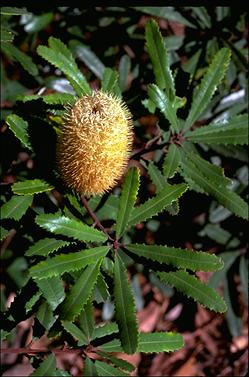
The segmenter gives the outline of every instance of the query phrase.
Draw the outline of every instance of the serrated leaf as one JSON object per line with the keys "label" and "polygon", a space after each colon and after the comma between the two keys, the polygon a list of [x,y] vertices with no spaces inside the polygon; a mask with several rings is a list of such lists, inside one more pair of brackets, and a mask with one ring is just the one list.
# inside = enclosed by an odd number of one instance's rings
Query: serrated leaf
{"label": "serrated leaf", "polygon": [[114,266],[114,296],[115,300],[116,318],[118,325],[120,333],[120,337],[122,346],[125,352],[129,354],[136,352],[138,341],[138,331],[136,315],[136,311],[135,302],[132,291],[126,272],[125,267],[120,257],[116,255]]}
{"label": "serrated leaf", "polygon": [[61,321],[63,328],[69,333],[76,339],[79,341],[78,344],[80,346],[86,345],[90,343],[89,342],[85,334],[80,330],[78,326],[69,321]]}
{"label": "serrated leaf", "polygon": [[36,265],[31,267],[30,272],[32,277],[36,279],[42,279],[46,277],[50,277],[62,274],[66,272],[79,270],[85,267],[86,265],[94,263],[105,256],[109,250],[109,246],[101,246],[95,248],[84,250],[77,252],[65,254],[61,254],[56,256],[52,258],[47,258],[47,260],[41,262]]}
{"label": "serrated leaf", "polygon": [[[10,231],[6,229],[1,226],[0,227],[0,241],[4,240],[6,238]],[[1,210],[2,212],[2,207]]]}
{"label": "serrated leaf", "polygon": [[139,187],[139,169],[135,167],[129,169],[128,173],[126,176],[125,181],[123,186],[120,200],[119,205],[119,209],[117,218],[116,231],[116,236],[118,240],[121,237],[125,230],[128,222],[129,221],[129,217],[136,200]]}
{"label": "serrated leaf", "polygon": [[174,100],[175,96],[175,90],[173,77],[170,68],[169,59],[168,54],[163,41],[158,25],[155,20],[151,20],[146,24],[145,31],[146,45],[151,59],[154,73],[155,74],[156,82],[160,89],[165,89],[167,95],[170,100]]}
{"label": "serrated leaf", "polygon": [[178,184],[176,185],[168,185],[162,190],[154,197],[148,200],[148,201],[133,209],[130,216],[129,222],[128,226],[133,226],[154,216],[163,210],[173,202],[177,200],[189,187],[185,184]]}
{"label": "serrated leaf", "polygon": [[12,196],[10,200],[2,205],[1,210],[1,218],[3,219],[7,218],[11,218],[15,220],[20,220],[22,217],[26,212],[29,206],[31,206],[33,200],[33,196]]}
{"label": "serrated leaf", "polygon": [[41,291],[44,297],[47,301],[51,307],[53,311],[54,311],[59,304],[64,300],[65,296],[64,288],[61,279],[57,276],[53,276],[55,277],[40,279],[36,280],[37,285]]}
{"label": "serrated leaf", "polygon": [[105,358],[111,362],[113,364],[119,368],[120,368],[129,372],[131,372],[137,368],[133,365],[129,363],[125,360],[118,358],[117,358],[106,353],[101,351],[98,351],[97,353],[104,358]]}
{"label": "serrated leaf", "polygon": [[158,272],[157,274],[161,281],[175,287],[179,291],[206,307],[217,312],[221,313],[225,312],[227,308],[225,303],[222,297],[212,288],[208,286],[199,280],[194,276],[189,274],[185,271],[180,270],[173,272]]}
{"label": "serrated leaf", "polygon": [[224,265],[221,259],[214,255],[209,254],[205,252],[177,248],[164,246],[154,245],[134,244],[130,244],[125,246],[128,250],[140,256],[162,263],[173,265],[179,268],[184,268],[189,269],[193,271],[201,270],[202,271],[215,271],[221,269]]}
{"label": "serrated leaf", "polygon": [[7,42],[6,42],[1,45],[1,49],[11,60],[18,61],[22,66],[29,74],[33,76],[37,76],[38,74],[38,69],[36,65],[32,60],[30,56],[27,55],[12,44]]}
{"label": "serrated leaf", "polygon": [[222,270],[215,272],[209,280],[208,283],[209,286],[213,288],[217,288],[221,282],[223,282],[226,277],[226,274],[228,270],[229,270],[231,266],[240,254],[240,252],[238,251],[230,251],[232,252],[227,251],[218,255],[221,257],[224,263],[224,266]]}
{"label": "serrated leaf", "polygon": [[36,316],[38,320],[44,328],[48,331],[52,326],[56,320],[50,305],[45,301],[43,301],[39,307]]}
{"label": "serrated leaf", "polygon": [[114,322],[110,322],[112,323],[106,323],[98,326],[94,329],[92,337],[93,340],[97,338],[99,338],[119,332],[119,330],[118,325]]}
{"label": "serrated leaf", "polygon": [[148,87],[148,94],[150,99],[161,111],[165,117],[170,123],[173,131],[177,132],[180,130],[177,117],[176,114],[176,110],[173,105],[173,103],[169,98],[164,91],[160,89],[157,85],[151,83]]}
{"label": "serrated leaf", "polygon": [[28,128],[28,123],[22,119],[22,118],[15,114],[11,114],[7,116],[6,121],[6,122],[11,130],[20,141],[24,147],[28,148],[31,152],[33,150],[29,141]]}
{"label": "serrated leaf", "polygon": [[118,73],[114,70],[110,68],[105,68],[103,75],[102,81],[101,86],[102,84],[102,90],[108,92],[112,92],[114,86],[118,79]]}
{"label": "serrated leaf", "polygon": [[30,256],[37,255],[46,256],[53,252],[57,251],[60,248],[71,244],[71,242],[62,240],[58,240],[53,238],[46,238],[40,240],[34,244],[30,246],[28,250],[25,253],[26,256]]}
{"label": "serrated leaf", "polygon": [[9,16],[18,15],[27,15],[31,13],[29,12],[28,12],[26,8],[10,7],[1,7],[0,10],[0,14],[3,15],[11,15]]}
{"label": "serrated leaf", "polygon": [[217,180],[216,178],[210,179],[208,174],[204,175],[200,170],[197,165],[193,163],[190,159],[187,159],[185,153],[185,158],[181,160],[181,165],[185,175],[188,177],[199,187],[206,193],[214,196],[218,202],[228,209],[233,213],[245,219],[249,218],[248,217],[248,206],[246,202],[234,192],[231,191],[221,184],[221,180],[226,178],[219,176]]}
{"label": "serrated leaf", "polygon": [[39,299],[41,297],[42,293],[39,291],[37,292],[27,301],[25,305],[26,313],[28,313],[33,307]]}
{"label": "serrated leaf", "polygon": [[87,302],[89,298],[92,293],[94,286],[96,283],[99,272],[101,260],[95,263],[88,266],[83,272],[71,289],[66,298],[63,302],[60,307],[61,319],[66,320],[73,321],[76,316],[80,314]]}
{"label": "serrated leaf", "polygon": [[121,346],[120,340],[119,339],[115,339],[113,340],[103,344],[98,347],[100,349],[107,352],[124,352]]}
{"label": "serrated leaf", "polygon": [[97,56],[88,46],[84,45],[76,40],[71,40],[70,43],[70,47],[72,50],[75,56],[85,63],[88,68],[100,79],[102,79],[105,68],[104,64],[103,64]]}
{"label": "serrated leaf", "polygon": [[222,186],[226,187],[227,185],[231,184],[231,180],[224,175],[224,169],[209,162],[202,158],[199,154],[191,152],[191,153],[187,151],[183,148],[180,152],[182,155],[182,159],[183,163],[188,160],[189,160],[194,164],[195,164],[198,170],[204,175],[208,177],[208,179],[215,181],[217,186]]}
{"label": "serrated leaf", "polygon": [[150,162],[148,166],[148,172],[152,181],[156,187],[157,192],[159,192],[168,185],[167,184],[165,177],[163,175],[156,165],[152,162]]}
{"label": "serrated leaf", "polygon": [[53,93],[42,96],[43,95],[21,95],[17,96],[17,100],[25,103],[29,101],[37,100],[41,100],[45,103],[49,105],[61,105],[72,104],[74,103],[76,98],[78,98],[73,95],[68,93]]}
{"label": "serrated leaf", "polygon": [[[84,308],[80,314],[79,319],[79,325],[81,329],[85,335],[89,343],[92,338],[92,336],[94,329],[94,315],[92,301],[92,299],[91,296]],[[97,281],[98,281],[100,275],[99,274]]]}
{"label": "serrated leaf", "polygon": [[6,42],[13,42],[14,38],[14,33],[10,30],[1,26],[0,33],[0,38],[1,42],[5,43]]}
{"label": "serrated leaf", "polygon": [[95,365],[91,359],[87,358],[84,361],[84,365],[83,376],[86,377],[93,377],[97,376],[97,373]]}
{"label": "serrated leaf", "polygon": [[[94,289],[94,295],[93,293],[94,299],[98,304],[107,300],[110,295],[108,289],[108,287],[102,275],[101,273],[98,277],[96,285]],[[103,267],[103,263],[102,261],[102,265]],[[103,261],[105,259],[104,257]]]}
{"label": "serrated leaf", "polygon": [[56,366],[56,359],[54,355],[55,354],[50,354],[39,366],[30,376],[55,376]]}
{"label": "serrated leaf", "polygon": [[69,81],[73,87],[77,95],[81,96],[85,94],[91,94],[91,89],[82,73],[81,73],[76,64],[71,53],[68,49],[65,44],[58,39],[50,36],[48,43],[49,43],[49,47],[39,45],[37,49],[38,54],[50,63],[61,70],[66,76]]}
{"label": "serrated leaf", "polygon": [[243,114],[230,119],[226,122],[209,124],[209,125],[201,127],[192,131],[187,132],[185,135],[187,139],[193,142],[196,142],[208,144],[212,144],[241,145],[248,144],[248,114]]}
{"label": "serrated leaf", "polygon": [[14,194],[21,195],[32,195],[32,194],[44,192],[52,190],[54,187],[52,186],[48,183],[42,180],[38,179],[33,179],[35,180],[29,180],[21,181],[17,182],[12,185],[12,190]]}
{"label": "serrated leaf", "polygon": [[176,173],[179,166],[180,161],[181,157],[179,149],[175,144],[170,144],[166,155],[164,160],[163,167],[163,173],[166,178],[172,178],[175,174]]}
{"label": "serrated leaf", "polygon": [[62,235],[66,236],[82,241],[102,242],[106,241],[107,237],[105,234],[98,230],[88,226],[76,220],[63,216],[56,214],[41,214],[36,217],[36,223],[43,228],[53,233]]}
{"label": "serrated leaf", "polygon": [[97,360],[95,361],[95,365],[98,375],[101,376],[128,376],[128,374],[115,367],[108,364],[104,362]]}
{"label": "serrated leaf", "polygon": [[201,116],[208,105],[215,91],[225,75],[227,69],[229,64],[231,53],[228,48],[222,48],[215,56],[212,61],[209,67],[195,93],[195,95],[191,105],[191,108],[185,124],[184,129],[189,129],[194,122]]}
{"label": "serrated leaf", "polygon": [[176,333],[170,332],[156,332],[154,333],[140,333],[139,335],[139,339],[138,352],[150,353],[167,352],[171,352],[179,349],[183,347],[184,343],[184,341],[182,335]]}

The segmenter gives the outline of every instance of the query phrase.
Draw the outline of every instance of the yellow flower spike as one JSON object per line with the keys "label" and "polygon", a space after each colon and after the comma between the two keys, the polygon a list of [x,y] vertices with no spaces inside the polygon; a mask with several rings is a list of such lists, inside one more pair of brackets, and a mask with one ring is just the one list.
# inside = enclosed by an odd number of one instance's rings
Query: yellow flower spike
{"label": "yellow flower spike", "polygon": [[91,95],[86,95],[79,99],[67,112],[65,116],[65,121],[58,139],[57,150],[57,159],[58,167],[65,184],[81,194],[92,195],[102,194],[112,188],[123,173],[128,161],[132,146],[132,141],[133,137],[132,128],[131,114],[122,100],[101,91],[96,91]]}

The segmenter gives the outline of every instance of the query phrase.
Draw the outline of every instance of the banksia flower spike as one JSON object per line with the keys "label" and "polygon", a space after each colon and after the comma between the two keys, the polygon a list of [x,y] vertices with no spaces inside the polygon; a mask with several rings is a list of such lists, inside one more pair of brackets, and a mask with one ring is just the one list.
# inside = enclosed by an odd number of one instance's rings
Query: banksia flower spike
{"label": "banksia flower spike", "polygon": [[105,93],[101,91],[96,91],[91,95],[85,95],[76,102],[66,114],[64,123],[61,134],[59,136],[57,147],[57,157],[58,167],[65,184],[81,194],[94,195],[103,193],[111,189],[116,183],[121,176],[127,164],[132,145],[132,128],[131,115],[125,104],[119,99],[110,94]]}

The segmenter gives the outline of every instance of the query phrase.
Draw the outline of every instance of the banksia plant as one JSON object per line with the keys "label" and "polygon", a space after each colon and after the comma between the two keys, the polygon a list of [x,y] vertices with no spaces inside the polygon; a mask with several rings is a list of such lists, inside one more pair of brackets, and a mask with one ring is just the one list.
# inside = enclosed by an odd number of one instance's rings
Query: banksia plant
{"label": "banksia plant", "polygon": [[[238,107],[231,106],[233,117],[226,116],[223,120],[210,120],[211,102],[218,104],[224,92],[214,97],[215,92],[226,77],[231,55],[227,47],[218,50],[207,68],[201,58],[202,81],[196,87],[192,101],[183,85],[179,94],[175,79],[181,73],[179,69],[172,72],[169,53],[157,23],[151,19],[145,26],[146,47],[155,79],[151,84],[146,83],[147,72],[137,83],[142,93],[146,90],[148,95],[141,103],[139,95],[133,98],[127,86],[135,70],[130,72],[129,55],[120,58],[119,72],[106,66],[79,41],[69,41],[69,49],[59,38],[49,37],[47,46],[39,45],[36,53],[63,73],[72,87],[70,93],[65,92],[19,96],[11,114],[8,106],[5,129],[0,134],[9,133],[11,141],[20,141],[17,148],[23,152],[9,159],[9,150],[6,157],[13,164],[3,166],[4,178],[1,213],[2,261],[7,260],[6,281],[12,280],[16,283],[15,298],[9,307],[2,305],[4,311],[0,317],[2,339],[7,343],[2,353],[24,354],[35,370],[31,376],[67,376],[74,375],[95,376],[126,376],[136,368],[118,354],[173,352],[184,346],[184,337],[175,331],[178,325],[168,323],[167,311],[172,308],[170,303],[149,332],[143,332],[137,321],[137,308],[143,310],[151,298],[146,287],[156,286],[166,296],[173,294],[172,288],[206,308],[222,315],[227,309],[232,322],[237,324],[230,301],[227,273],[235,259],[241,257],[240,268],[241,283],[245,286],[247,267],[240,231],[234,240],[228,231],[218,226],[216,217],[224,219],[236,215],[242,226],[248,215],[248,206],[243,197],[243,180],[247,174],[241,170],[239,181],[233,188],[220,163],[211,159],[212,150],[236,155],[243,161],[243,147],[248,141],[248,116]],[[183,228],[194,232],[192,225],[197,218],[188,213],[183,222],[175,217],[185,203],[205,222],[203,208],[191,199],[203,194],[213,197],[210,222],[203,230],[221,243],[213,248],[198,241]],[[137,119],[135,126],[141,121],[140,112],[135,106],[138,102],[143,112],[157,114],[156,133],[148,133],[141,127],[135,127],[137,148],[133,155],[132,167],[125,172],[131,154],[133,134],[132,115],[122,100],[122,93],[125,89]],[[29,74],[38,75],[38,68],[32,59],[6,41],[3,53],[20,61]],[[98,77],[99,90],[92,90],[84,75],[78,67],[70,49],[79,46],[78,57],[87,57],[86,64]],[[70,374],[58,367],[57,354],[68,353],[82,359],[78,367],[70,370]],[[55,136],[55,128],[58,135],[57,142],[47,139],[53,153],[52,163],[44,158],[44,135],[47,128]],[[65,185],[74,192],[62,192],[60,183],[52,168],[55,148],[58,171]],[[18,324],[29,318],[32,331],[19,334]],[[125,171],[121,189],[101,198],[102,194],[112,189]],[[224,293],[227,303],[215,288],[219,282],[224,283]],[[34,106],[34,102],[44,105],[27,114],[24,106]],[[48,83],[41,74],[36,82],[45,87]],[[10,290],[2,290],[1,295],[11,299],[12,285]],[[39,336],[44,336],[43,349],[35,342]],[[44,166],[49,170],[49,182],[44,181]],[[8,7],[4,11],[8,17],[12,9]],[[25,348],[9,348],[19,343]],[[21,170],[27,157],[27,170]],[[181,319],[186,322],[185,311],[181,315]],[[68,9],[71,21],[71,7],[59,7]],[[42,138],[36,137],[41,127]],[[210,321],[204,323],[202,331],[207,327]],[[179,294],[173,305],[182,298]],[[108,307],[108,317],[103,314]],[[18,339],[13,341],[16,330]],[[13,8],[14,16],[19,8]],[[191,309],[187,321],[193,315]],[[88,200],[88,195],[97,195]],[[39,171],[40,159],[43,166]],[[211,280],[205,280],[213,273]],[[138,370],[140,376],[145,370]],[[189,197],[184,195],[191,190]]]}
{"label": "banksia plant", "polygon": [[57,149],[57,157],[59,169],[62,177],[66,184],[76,191],[82,194],[102,194],[113,187],[122,174],[127,164],[132,144],[132,128],[131,115],[124,102],[110,94],[105,93],[101,91],[97,91],[90,95],[86,95],[79,99],[67,112],[65,118],[65,123],[60,134]]}

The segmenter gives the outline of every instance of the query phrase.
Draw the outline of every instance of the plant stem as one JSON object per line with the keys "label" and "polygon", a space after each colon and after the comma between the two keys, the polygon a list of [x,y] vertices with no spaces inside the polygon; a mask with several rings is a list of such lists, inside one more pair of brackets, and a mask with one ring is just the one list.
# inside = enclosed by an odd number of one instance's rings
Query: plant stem
{"label": "plant stem", "polygon": [[100,229],[108,236],[108,238],[110,241],[114,241],[110,236],[107,231],[100,222],[93,210],[90,207],[87,200],[84,195],[81,195],[81,200],[84,206],[88,212],[89,214],[92,218],[94,222],[98,227]]}

